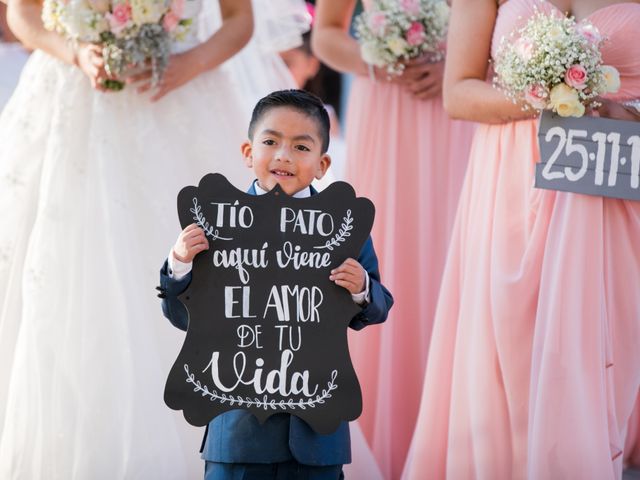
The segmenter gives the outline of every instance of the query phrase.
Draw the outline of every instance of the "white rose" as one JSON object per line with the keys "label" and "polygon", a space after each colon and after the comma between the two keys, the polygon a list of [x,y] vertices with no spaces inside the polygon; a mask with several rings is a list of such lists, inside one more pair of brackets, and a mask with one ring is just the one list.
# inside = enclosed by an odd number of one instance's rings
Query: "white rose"
{"label": "white rose", "polygon": [[566,35],[564,31],[560,26],[554,25],[549,29],[547,33],[550,40],[554,42],[559,43],[565,39]]}
{"label": "white rose", "polygon": [[95,42],[100,39],[100,31],[95,28],[97,14],[85,0],[71,0],[65,7],[61,13],[59,20],[64,29],[71,38],[78,39],[85,41]]}
{"label": "white rose", "polygon": [[613,93],[618,91],[620,87],[620,76],[618,70],[614,67],[607,65],[603,65],[601,68],[603,75],[606,91],[606,93]]}
{"label": "white rose", "polygon": [[564,83],[561,83],[552,88],[550,93],[549,104],[560,116],[564,117],[573,116],[578,117],[584,115],[584,106],[580,103],[578,92]]}
{"label": "white rose", "polygon": [[52,31],[57,31],[59,26],[59,11],[58,2],[55,0],[46,0],[43,2],[42,13],[42,18],[45,29]]}
{"label": "white rose", "polygon": [[165,1],[155,0],[132,0],[131,2],[133,22],[137,25],[141,25],[147,23],[158,23],[164,13],[168,10],[164,2]]}
{"label": "white rose", "polygon": [[379,67],[384,67],[385,63],[381,56],[377,47],[374,42],[366,42],[361,44],[360,50],[361,52],[361,56],[365,62],[365,63]]}
{"label": "white rose", "polygon": [[387,38],[386,44],[392,53],[398,57],[404,54],[407,50],[408,44],[405,40],[399,37],[394,37]]}
{"label": "white rose", "polygon": [[580,117],[584,115],[585,111],[585,106],[580,102],[578,102],[575,106],[574,111],[572,114],[572,116],[576,117]]}

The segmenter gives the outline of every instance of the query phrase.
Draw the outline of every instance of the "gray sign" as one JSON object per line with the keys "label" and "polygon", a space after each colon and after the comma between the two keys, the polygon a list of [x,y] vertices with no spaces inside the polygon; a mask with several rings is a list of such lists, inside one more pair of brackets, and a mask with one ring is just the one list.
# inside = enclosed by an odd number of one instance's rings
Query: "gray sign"
{"label": "gray sign", "polygon": [[621,121],[588,116],[577,118],[570,117],[564,118],[545,110],[541,117],[538,133],[541,160],[536,166],[535,187],[540,188],[632,200],[640,200],[640,122]]}

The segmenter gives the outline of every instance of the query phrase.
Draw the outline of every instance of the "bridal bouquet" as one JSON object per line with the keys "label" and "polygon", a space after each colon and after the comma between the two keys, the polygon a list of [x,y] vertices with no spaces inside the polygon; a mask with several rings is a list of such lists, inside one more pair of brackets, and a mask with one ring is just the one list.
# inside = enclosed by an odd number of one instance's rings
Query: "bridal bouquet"
{"label": "bridal bouquet", "polygon": [[371,9],[360,14],[355,21],[355,32],[360,44],[362,57],[367,64],[386,68],[389,75],[400,75],[404,68],[403,61],[426,54],[435,62],[443,59],[449,16],[449,8],[445,0],[373,0]]}
{"label": "bridal bouquet", "polygon": [[[73,42],[81,41],[102,44],[105,68],[110,75],[118,76],[135,67],[140,67],[150,64],[152,73],[152,84],[156,85],[160,80],[169,60],[172,40],[182,38],[189,28],[191,20],[182,18],[186,0],[44,0],[42,17],[45,28],[62,34]],[[113,90],[121,90],[125,84],[118,80],[106,80],[105,86]]]}
{"label": "bridal bouquet", "polygon": [[572,18],[537,11],[525,26],[501,40],[494,67],[494,85],[505,93],[515,103],[523,103],[523,110],[552,110],[564,117],[579,117],[583,115],[588,104],[597,105],[594,99],[600,95],[617,91],[620,85],[619,72],[612,66],[603,65],[600,49],[605,40],[595,26],[587,22],[577,22]]}

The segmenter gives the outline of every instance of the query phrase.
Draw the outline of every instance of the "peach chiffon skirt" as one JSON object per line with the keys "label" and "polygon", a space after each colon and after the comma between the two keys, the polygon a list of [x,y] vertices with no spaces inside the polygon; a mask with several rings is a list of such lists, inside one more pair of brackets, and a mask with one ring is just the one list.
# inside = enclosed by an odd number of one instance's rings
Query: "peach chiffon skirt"
{"label": "peach chiffon skirt", "polygon": [[370,198],[377,207],[373,237],[379,259],[382,281],[394,294],[395,304],[384,326],[365,329],[350,336],[351,355],[363,390],[364,409],[360,424],[386,478],[398,478],[402,471],[418,411],[434,312],[451,229],[466,166],[473,126],[465,122],[451,121],[445,113],[440,99],[418,101],[397,86],[381,82],[373,83],[365,78],[357,78],[352,86],[347,121],[347,179],[355,188],[358,195]]}
{"label": "peach chiffon skirt", "polygon": [[637,402],[629,422],[628,427],[624,450],[624,466],[637,468],[640,467],[640,398]]}
{"label": "peach chiffon skirt", "polygon": [[461,197],[436,316],[420,414],[405,477],[412,479],[465,479],[482,478],[494,480],[523,478],[524,472],[515,471],[512,465],[523,465],[526,452],[527,412],[531,350],[540,266],[533,260],[542,255],[548,224],[535,218],[548,217],[551,196],[533,188],[531,173],[537,154],[535,121],[526,121],[496,126],[478,125],[471,151],[471,159]]}
{"label": "peach chiffon skirt", "polygon": [[[483,125],[477,128],[456,220],[436,315],[424,386],[423,400],[405,476],[411,479],[571,479],[600,480],[620,478],[626,430],[640,387],[640,202],[534,189],[533,182],[534,166],[539,157],[534,120],[498,125]],[[604,63],[615,66],[621,74],[621,87],[614,100],[624,101],[640,97],[640,50],[629,45],[640,45],[640,4],[620,3],[599,8],[587,18],[608,38],[602,49]],[[493,44],[538,9],[557,12],[552,3],[529,0],[509,0],[499,8]]]}
{"label": "peach chiffon skirt", "polygon": [[479,126],[473,146],[439,301],[425,380],[422,405],[405,477],[411,479],[522,479],[553,479],[557,478],[612,479],[621,476],[623,435],[640,385],[640,295],[640,257],[636,250],[640,239],[640,207],[639,203],[533,189],[533,166],[538,157],[534,121],[525,121],[497,126]]}

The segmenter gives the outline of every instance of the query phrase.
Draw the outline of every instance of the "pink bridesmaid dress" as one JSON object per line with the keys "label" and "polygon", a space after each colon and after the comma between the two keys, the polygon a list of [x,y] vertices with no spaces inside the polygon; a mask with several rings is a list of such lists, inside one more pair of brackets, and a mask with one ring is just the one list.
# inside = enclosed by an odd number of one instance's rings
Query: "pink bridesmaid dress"
{"label": "pink bridesmaid dress", "polygon": [[[405,477],[411,479],[564,479],[599,480],[621,478],[623,436],[640,384],[640,203],[535,189],[533,185],[534,166],[539,156],[536,141],[536,121],[530,120],[496,125],[480,125],[475,135],[439,299],[424,385],[423,399]],[[588,18],[609,40],[603,48],[604,63],[617,67],[621,75],[621,90],[612,98],[620,101],[640,98],[640,4],[622,3],[599,9]],[[501,37],[522,25],[537,7],[544,11],[557,11],[551,3],[528,0],[509,0],[500,7],[493,35],[493,55]]]}
{"label": "pink bridesmaid dress", "polygon": [[350,336],[351,355],[363,390],[363,413],[359,421],[385,478],[399,478],[404,464],[419,407],[432,322],[454,216],[467,162],[473,127],[470,123],[449,120],[440,97],[425,101],[417,100],[399,86],[360,77],[354,80],[350,94],[346,133],[347,153],[347,179],[354,187],[358,195],[370,198],[377,208],[373,234],[383,280],[394,294],[395,304],[386,323],[380,327],[365,329]]}
{"label": "pink bridesmaid dress", "polygon": [[636,402],[634,410],[629,420],[626,439],[624,447],[624,466],[629,467],[636,468],[640,467],[640,398]]}

